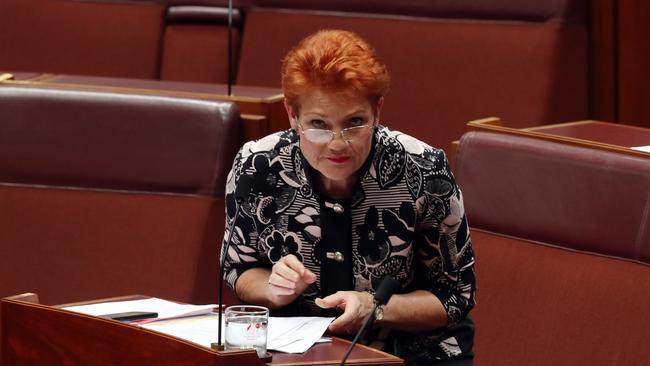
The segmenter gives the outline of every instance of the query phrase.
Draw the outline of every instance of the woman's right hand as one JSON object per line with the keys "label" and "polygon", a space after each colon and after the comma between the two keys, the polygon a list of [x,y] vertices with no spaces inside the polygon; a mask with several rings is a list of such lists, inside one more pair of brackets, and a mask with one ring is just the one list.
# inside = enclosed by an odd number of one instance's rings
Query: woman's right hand
{"label": "woman's right hand", "polygon": [[271,296],[271,302],[278,306],[283,306],[289,304],[303,292],[309,284],[315,282],[317,278],[315,274],[304,266],[302,262],[294,255],[291,254],[283,257],[273,265],[268,280],[269,292]]}

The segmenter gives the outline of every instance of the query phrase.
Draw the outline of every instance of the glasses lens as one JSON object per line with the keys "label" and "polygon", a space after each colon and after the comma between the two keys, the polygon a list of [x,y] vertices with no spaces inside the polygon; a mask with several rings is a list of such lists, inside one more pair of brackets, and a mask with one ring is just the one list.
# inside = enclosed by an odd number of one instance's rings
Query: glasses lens
{"label": "glasses lens", "polygon": [[365,136],[368,130],[368,125],[362,125],[364,126],[350,127],[343,130],[342,129],[342,134],[344,139],[349,142],[360,139],[361,138]]}
{"label": "glasses lens", "polygon": [[328,143],[332,138],[332,132],[327,130],[311,129],[307,129],[303,131],[305,137],[310,141],[314,143]]}

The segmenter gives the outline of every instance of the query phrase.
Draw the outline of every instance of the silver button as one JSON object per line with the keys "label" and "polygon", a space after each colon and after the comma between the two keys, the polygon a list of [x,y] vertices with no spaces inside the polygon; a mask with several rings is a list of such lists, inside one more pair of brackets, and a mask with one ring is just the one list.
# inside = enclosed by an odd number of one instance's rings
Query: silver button
{"label": "silver button", "polygon": [[340,263],[344,262],[345,258],[344,258],[343,254],[338,251],[334,252],[326,252],[326,257],[329,259],[331,259],[339,263]]}
{"label": "silver button", "polygon": [[340,214],[341,214],[344,212],[344,208],[341,204],[337,203],[331,204],[333,203],[327,202],[325,202],[325,206],[332,209],[335,213]]}

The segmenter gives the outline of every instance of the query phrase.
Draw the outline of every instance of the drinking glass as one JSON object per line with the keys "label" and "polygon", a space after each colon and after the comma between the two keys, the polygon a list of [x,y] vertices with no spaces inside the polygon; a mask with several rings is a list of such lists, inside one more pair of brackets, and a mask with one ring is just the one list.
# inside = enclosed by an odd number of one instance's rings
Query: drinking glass
{"label": "drinking glass", "polygon": [[266,357],[267,331],[269,312],[268,308],[250,305],[237,305],[225,308],[225,350],[248,349],[255,349],[260,358]]}

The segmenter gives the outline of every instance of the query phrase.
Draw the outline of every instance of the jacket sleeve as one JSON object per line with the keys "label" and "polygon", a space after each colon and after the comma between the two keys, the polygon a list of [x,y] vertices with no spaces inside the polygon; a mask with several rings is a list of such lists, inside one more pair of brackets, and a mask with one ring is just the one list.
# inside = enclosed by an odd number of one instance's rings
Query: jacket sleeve
{"label": "jacket sleeve", "polygon": [[422,195],[417,199],[418,225],[416,239],[416,257],[415,270],[419,288],[428,289],[442,302],[447,314],[449,325],[454,325],[464,318],[475,304],[476,280],[475,282],[474,259],[467,218],[464,211],[462,194],[454,179],[443,151],[434,150],[425,157],[435,165],[427,177]]}
{"label": "jacket sleeve", "polygon": [[[235,188],[244,175],[250,175],[253,182],[253,175],[246,167],[250,165],[254,155],[250,153],[248,143],[240,149],[235,158],[227,179],[225,197],[225,220],[224,235],[220,251],[221,259],[224,263],[224,276],[229,286],[235,291],[237,281],[243,272],[251,268],[271,266],[258,247],[258,233],[256,227],[254,211],[255,189],[253,184],[248,199],[243,201],[236,217],[235,216],[236,209]],[[232,240],[227,252],[225,252],[227,241],[232,228]]]}

